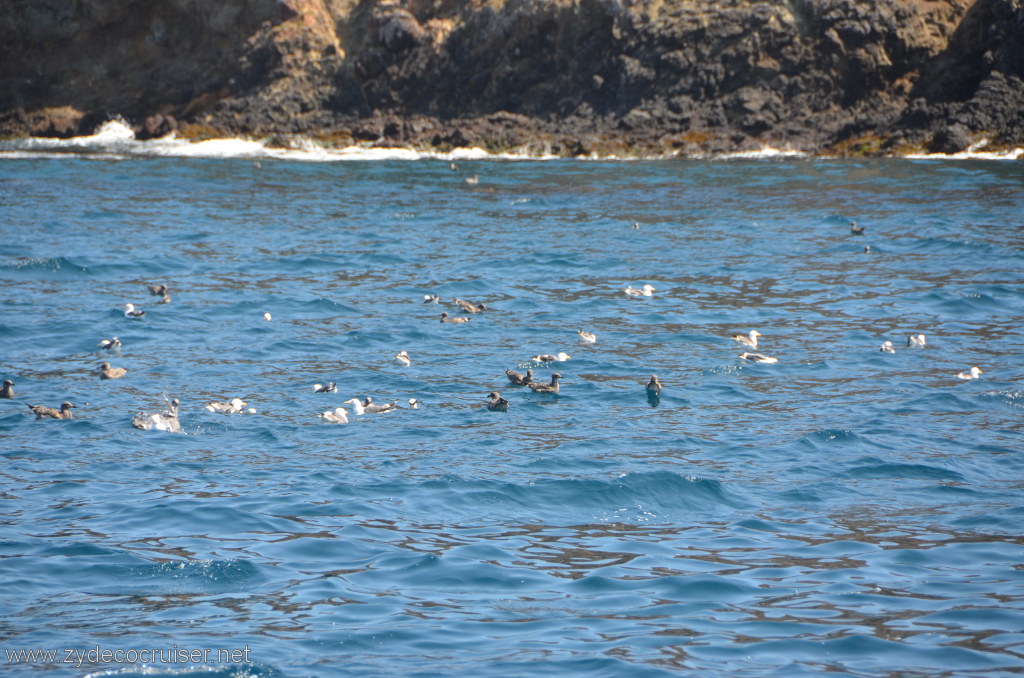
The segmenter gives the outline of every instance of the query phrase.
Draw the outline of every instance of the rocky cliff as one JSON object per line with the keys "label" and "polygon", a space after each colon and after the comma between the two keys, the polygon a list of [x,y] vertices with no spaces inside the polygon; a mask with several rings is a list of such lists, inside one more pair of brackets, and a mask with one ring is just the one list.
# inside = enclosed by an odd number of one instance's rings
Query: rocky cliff
{"label": "rocky cliff", "polygon": [[9,0],[12,9],[0,16],[0,134],[79,135],[110,116],[123,116],[145,137],[174,131],[195,137],[235,134],[272,136],[284,143],[297,134],[336,144],[356,142],[446,148],[465,145],[562,153],[693,154],[775,146],[832,154],[880,154],[927,150],[950,153],[987,138],[992,147],[1024,145],[1024,0],[227,0],[215,3],[192,0]]}

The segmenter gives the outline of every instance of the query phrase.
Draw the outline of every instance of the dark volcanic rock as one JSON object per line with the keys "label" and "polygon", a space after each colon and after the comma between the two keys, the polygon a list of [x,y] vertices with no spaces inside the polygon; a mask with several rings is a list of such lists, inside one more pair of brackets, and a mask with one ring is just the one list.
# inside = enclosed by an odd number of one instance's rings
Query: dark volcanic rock
{"label": "dark volcanic rock", "polygon": [[970,134],[968,128],[958,123],[954,123],[936,134],[929,146],[928,150],[933,153],[954,154],[966,149],[971,144]]}
{"label": "dark volcanic rock", "polygon": [[930,148],[946,152],[985,137],[1001,144],[1024,144],[1024,12],[1022,0],[694,0],[669,3],[651,0],[237,0],[227,2],[115,0],[68,3],[55,0],[12,0],[11,10],[0,16],[0,37],[10,57],[0,61],[0,134],[69,134],[113,114],[126,116],[145,138],[177,129],[187,134],[313,135],[330,142],[427,145],[442,148],[477,145],[493,150],[523,147],[537,152],[643,154],[716,152],[775,145],[831,153],[882,153]]}

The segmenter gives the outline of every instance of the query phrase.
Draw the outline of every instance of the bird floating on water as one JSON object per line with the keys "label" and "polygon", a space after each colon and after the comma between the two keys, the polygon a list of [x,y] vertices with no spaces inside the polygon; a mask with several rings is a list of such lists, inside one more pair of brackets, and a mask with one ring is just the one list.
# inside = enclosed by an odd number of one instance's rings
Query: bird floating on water
{"label": "bird floating on water", "polygon": [[448,312],[441,312],[440,323],[463,323],[467,322],[471,319],[467,317],[449,317]]}
{"label": "bird floating on water", "polygon": [[379,404],[374,404],[372,401],[372,397],[368,396],[363,399],[362,404],[364,411],[368,413],[380,413],[392,411],[398,409],[397,401],[392,401],[391,403]]}
{"label": "bird floating on water", "polygon": [[908,336],[907,345],[914,347],[924,347],[926,344],[926,338],[924,334],[917,334]]}
{"label": "bird floating on water", "polygon": [[179,403],[178,399],[171,399],[167,410],[161,413],[157,413],[149,414],[141,412],[137,413],[133,418],[131,423],[134,428],[145,430],[155,430],[169,432],[181,432],[181,428],[178,416]]}
{"label": "bird floating on water", "polygon": [[3,381],[2,389],[0,387],[0,398],[10,399],[14,397],[14,388],[13,390],[14,383],[12,380],[8,379]]}
{"label": "bird floating on water", "polygon": [[168,288],[166,284],[160,284],[156,285],[149,285],[147,288],[151,295],[162,297],[158,304],[163,304],[170,303],[171,299],[169,293]]}
{"label": "bird floating on water", "polygon": [[59,410],[45,406],[25,404],[35,414],[37,419],[51,418],[56,419],[73,419],[71,409],[77,407],[71,403],[64,401],[61,405]]}
{"label": "bird floating on water", "polygon": [[743,345],[753,348],[757,348],[758,342],[758,337],[763,336],[756,330],[751,330],[748,335],[738,334],[732,335],[732,339],[733,339]]}
{"label": "bird floating on water", "polygon": [[509,407],[509,401],[501,396],[498,392],[491,392],[487,395],[490,399],[486,406],[489,411],[507,411]]}
{"label": "bird floating on water", "polygon": [[531,358],[535,362],[543,363],[544,362],[562,362],[570,360],[571,356],[564,352],[560,352],[557,354],[540,354]]}
{"label": "bird floating on water", "polygon": [[533,381],[533,368],[528,368],[525,375],[511,369],[506,369],[505,373],[507,377],[512,384],[521,386],[529,384]]}
{"label": "bird floating on water", "polygon": [[461,299],[455,299],[454,303],[466,312],[475,314],[487,310],[486,304],[482,302],[477,304]]}
{"label": "bird floating on water", "polygon": [[[239,413],[243,412],[247,404],[238,397],[233,397],[228,403],[212,402],[206,405],[205,409],[211,412],[228,414]],[[254,412],[256,410],[249,408]]]}
{"label": "bird floating on water", "polygon": [[645,284],[639,289],[633,288],[632,286],[628,286],[623,290],[625,294],[638,297],[640,296],[651,297],[656,289],[652,284]]}
{"label": "bird floating on water", "polygon": [[146,314],[146,311],[139,309],[135,308],[134,304],[130,303],[126,303],[124,306],[125,312],[125,317],[136,319],[141,318]]}
{"label": "bird floating on water", "polygon": [[332,423],[345,424],[349,423],[347,412],[343,407],[338,407],[333,410],[328,410],[322,413],[318,416],[328,422]]}
{"label": "bird floating on water", "polygon": [[440,302],[440,297],[435,294],[426,294],[423,298],[423,304],[432,303],[436,304]]}
{"label": "bird floating on water", "polygon": [[406,350],[403,350],[393,357],[394,359],[403,366],[407,367],[411,366],[411,360]]}
{"label": "bird floating on water", "polygon": [[419,403],[418,399],[414,398],[410,398],[409,400],[408,398],[408,408],[411,409],[418,409],[419,407]]}
{"label": "bird floating on water", "polygon": [[551,380],[548,384],[533,382],[527,384],[529,388],[538,393],[547,393],[558,394],[560,390],[559,380],[563,376],[558,373],[552,373]]}
{"label": "bird floating on water", "polygon": [[577,333],[579,337],[581,342],[586,343],[595,343],[597,339],[596,334],[579,329]]}
{"label": "bird floating on water", "polygon": [[652,374],[650,380],[646,386],[646,390],[649,395],[659,395],[662,389],[662,385],[657,376]]}
{"label": "bird floating on water", "polygon": [[476,176],[475,174],[470,177],[466,177],[465,179],[465,183],[472,185],[476,185],[479,183],[479,179],[477,175]]}
{"label": "bird floating on water", "polygon": [[745,352],[739,355],[739,358],[755,362],[769,364],[777,363],[778,361],[776,358],[759,353],[749,352]]}
{"label": "bird floating on water", "polygon": [[351,404],[355,415],[360,416],[366,413],[376,413],[390,411],[397,408],[397,404],[379,405],[373,405],[371,398],[367,397],[365,401],[361,400],[356,396],[345,401],[345,404]]}
{"label": "bird floating on water", "polygon": [[336,382],[330,380],[326,385],[322,385],[318,383],[313,385],[313,391],[320,393],[337,393],[337,387]]}
{"label": "bird floating on water", "polygon": [[863,235],[865,232],[865,227],[858,225],[856,221],[850,220],[850,228],[851,234],[856,235]]}
{"label": "bird floating on water", "polygon": [[128,371],[124,368],[118,367],[113,367],[107,362],[103,362],[99,367],[100,375],[101,379],[118,379],[124,377]]}
{"label": "bird floating on water", "polygon": [[878,350],[881,352],[892,353],[896,352],[893,344],[891,340],[886,340],[882,344]]}
{"label": "bird floating on water", "polygon": [[112,350],[119,351],[122,345],[121,341],[119,340],[117,336],[114,336],[110,339],[103,339],[96,345],[102,350]]}
{"label": "bird floating on water", "polygon": [[969,380],[978,379],[983,372],[981,369],[976,366],[970,368],[969,372],[961,372],[956,374],[956,377],[963,380]]}
{"label": "bird floating on water", "polygon": [[263,320],[267,321],[271,321],[272,317],[271,313],[267,312],[264,312],[262,318],[263,316]]}

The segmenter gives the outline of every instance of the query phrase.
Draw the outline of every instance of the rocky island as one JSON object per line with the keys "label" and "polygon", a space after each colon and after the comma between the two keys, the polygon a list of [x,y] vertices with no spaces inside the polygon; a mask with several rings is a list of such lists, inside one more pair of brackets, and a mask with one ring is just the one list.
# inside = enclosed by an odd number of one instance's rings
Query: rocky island
{"label": "rocky island", "polygon": [[0,19],[0,137],[85,135],[116,115],[130,123],[140,140],[172,133],[191,139],[237,136],[265,138],[284,146],[308,137],[331,147],[357,144],[446,150],[458,147],[564,155],[662,156],[711,154],[774,147],[825,155],[859,156],[957,152],[971,146],[997,150],[1024,145],[1024,0],[227,0],[218,3],[201,0],[12,0]]}

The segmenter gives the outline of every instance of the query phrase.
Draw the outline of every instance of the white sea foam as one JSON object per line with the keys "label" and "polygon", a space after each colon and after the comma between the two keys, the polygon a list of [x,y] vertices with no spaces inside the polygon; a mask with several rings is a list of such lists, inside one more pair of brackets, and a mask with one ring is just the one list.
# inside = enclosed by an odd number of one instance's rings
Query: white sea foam
{"label": "white sea foam", "polygon": [[1007,151],[990,151],[982,150],[990,145],[990,140],[982,139],[961,152],[953,154],[943,154],[939,153],[929,154],[910,154],[904,157],[915,159],[938,160],[1016,160],[1024,156],[1024,148],[1018,148]]}
{"label": "white sea foam", "polygon": [[[148,157],[277,159],[285,161],[324,162],[434,159],[448,161],[505,160],[549,160],[561,157],[547,151],[492,154],[481,148],[458,148],[448,152],[420,151],[402,147],[373,147],[354,145],[342,148],[329,148],[309,138],[299,137],[289,138],[287,147],[269,144],[268,140],[233,138],[192,141],[180,138],[173,134],[161,138],[142,141],[136,139],[133,131],[123,120],[115,119],[105,123],[92,135],[65,139],[37,137],[0,141],[0,159],[18,159],[60,156],[83,157],[108,160],[136,157]],[[984,151],[989,142],[983,139],[959,154],[918,154],[905,156],[914,159],[937,160],[1016,160],[1024,156],[1024,148],[1000,152]],[[782,159],[811,157],[804,151],[765,147],[759,150],[713,155],[697,155],[698,159]],[[576,158],[580,160],[640,160],[652,158],[589,155]]]}

